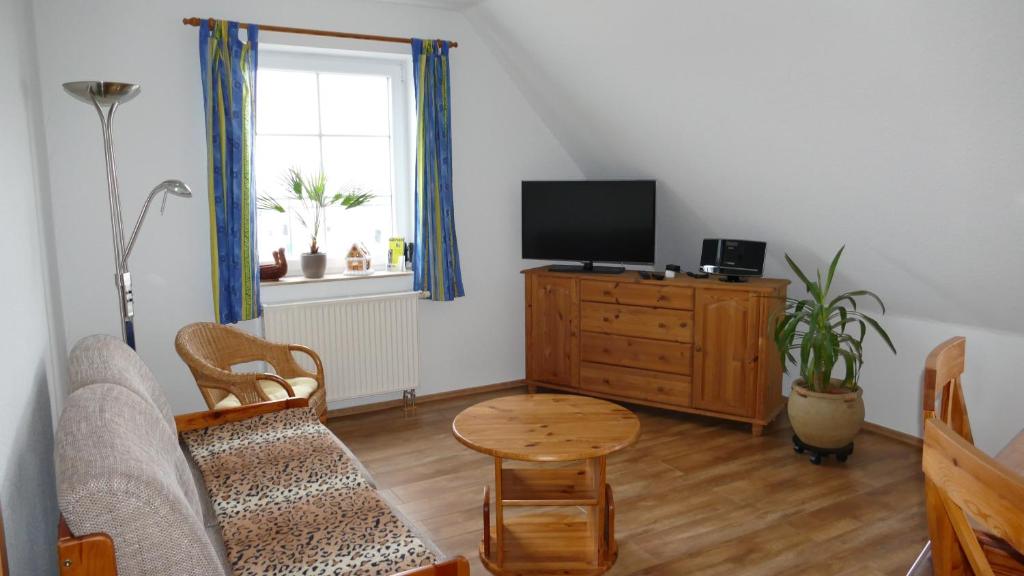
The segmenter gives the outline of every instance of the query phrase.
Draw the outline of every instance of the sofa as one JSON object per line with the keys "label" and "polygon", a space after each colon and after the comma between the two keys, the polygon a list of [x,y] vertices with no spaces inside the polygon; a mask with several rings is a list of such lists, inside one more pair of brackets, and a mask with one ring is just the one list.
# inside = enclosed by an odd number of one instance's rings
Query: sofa
{"label": "sofa", "polygon": [[61,415],[55,442],[58,501],[61,513],[58,548],[62,575],[184,576],[336,574],[426,576],[468,576],[468,564],[462,556],[442,561],[440,552],[387,502],[353,454],[322,424],[305,399],[291,399],[226,409],[174,416],[157,380],[134,351],[110,336],[91,336],[77,343],[70,356],[71,393]]}

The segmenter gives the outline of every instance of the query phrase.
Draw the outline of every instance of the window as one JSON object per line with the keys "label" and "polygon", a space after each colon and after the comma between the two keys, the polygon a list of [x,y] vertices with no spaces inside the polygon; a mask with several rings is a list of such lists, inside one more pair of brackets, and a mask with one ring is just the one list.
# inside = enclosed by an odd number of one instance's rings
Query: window
{"label": "window", "polygon": [[258,210],[257,238],[261,261],[271,261],[273,251],[284,246],[292,269],[297,272],[299,255],[309,250],[310,234],[298,219],[299,203],[290,199],[283,179],[290,168],[298,168],[306,176],[324,172],[329,192],[345,192],[356,189],[375,195],[368,204],[349,210],[339,207],[328,208],[320,236],[321,251],[328,253],[328,271],[342,271],[345,257],[353,243],[362,242],[370,251],[375,269],[386,266],[389,237],[401,236],[410,242],[412,234],[411,125],[412,93],[408,58],[388,55],[358,56],[346,53],[261,47],[258,74],[254,174],[257,195],[272,195],[286,207],[287,213]]}

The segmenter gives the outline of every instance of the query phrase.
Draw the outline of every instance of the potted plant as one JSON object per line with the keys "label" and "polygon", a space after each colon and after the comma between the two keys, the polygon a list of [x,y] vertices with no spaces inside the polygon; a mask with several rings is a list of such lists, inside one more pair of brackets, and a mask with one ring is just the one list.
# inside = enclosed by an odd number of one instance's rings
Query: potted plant
{"label": "potted plant", "polygon": [[[373,198],[374,194],[355,189],[346,193],[337,192],[332,195],[328,192],[326,175],[320,172],[306,178],[298,168],[290,168],[284,178],[288,199],[299,201],[301,208],[296,214],[300,222],[310,234],[311,238],[309,252],[301,254],[301,268],[304,276],[313,279],[323,277],[326,269],[326,253],[320,251],[318,241],[321,228],[325,220],[325,212],[327,208],[338,205],[347,210],[366,204]],[[269,195],[261,195],[258,200],[258,208],[284,213],[286,209],[277,198]]]}
{"label": "potted plant", "polygon": [[[864,407],[859,377],[863,361],[863,342],[869,328],[881,337],[895,355],[896,351],[888,334],[876,320],[858,308],[858,298],[866,297],[876,301],[885,314],[884,304],[876,294],[867,290],[855,290],[832,296],[829,291],[844,247],[835,254],[824,279],[819,269],[814,280],[809,279],[788,254],[784,257],[792,270],[804,284],[809,297],[801,299],[787,298],[785,307],[775,326],[774,337],[784,367],[798,366],[800,377],[794,381],[788,403],[788,415],[795,433],[794,442],[798,451],[808,448],[814,452],[813,463],[820,463],[822,453],[836,453],[841,461],[852,451],[852,441],[864,422]],[[841,366],[838,378],[834,373],[837,366]]]}

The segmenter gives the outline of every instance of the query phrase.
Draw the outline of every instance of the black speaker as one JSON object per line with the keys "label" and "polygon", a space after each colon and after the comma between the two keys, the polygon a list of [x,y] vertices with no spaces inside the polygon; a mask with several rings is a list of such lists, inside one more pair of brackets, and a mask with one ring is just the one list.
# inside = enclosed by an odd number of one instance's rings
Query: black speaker
{"label": "black speaker", "polygon": [[724,276],[723,281],[739,282],[743,281],[743,277],[758,277],[762,275],[766,248],[766,242],[745,240],[725,239],[704,239],[700,262],[700,269],[705,272]]}

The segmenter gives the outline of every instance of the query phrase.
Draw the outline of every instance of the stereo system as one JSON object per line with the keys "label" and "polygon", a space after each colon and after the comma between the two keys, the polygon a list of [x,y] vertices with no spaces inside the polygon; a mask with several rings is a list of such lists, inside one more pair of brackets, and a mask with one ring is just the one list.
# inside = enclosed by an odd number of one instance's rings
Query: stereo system
{"label": "stereo system", "polygon": [[729,239],[704,239],[700,261],[700,269],[707,273],[725,276],[720,280],[730,282],[745,282],[744,277],[762,277],[766,246],[766,242]]}

